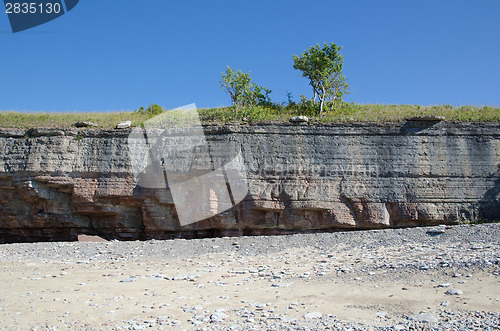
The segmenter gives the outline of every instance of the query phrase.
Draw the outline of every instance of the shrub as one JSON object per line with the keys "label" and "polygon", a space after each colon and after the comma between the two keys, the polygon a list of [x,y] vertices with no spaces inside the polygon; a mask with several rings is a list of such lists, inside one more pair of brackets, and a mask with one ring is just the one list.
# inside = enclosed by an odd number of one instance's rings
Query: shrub
{"label": "shrub", "polygon": [[139,112],[137,113],[148,115],[150,118],[160,114],[164,112],[164,109],[160,106],[156,104],[152,103],[145,109],[144,107],[140,107],[140,108],[135,110],[135,112]]}
{"label": "shrub", "polygon": [[250,73],[244,73],[240,70],[236,71],[227,66],[226,72],[222,74],[222,79],[220,83],[225,92],[229,94],[233,106],[237,109],[254,106],[268,106],[272,104],[269,96],[272,91],[264,86],[260,86],[253,82],[250,76]]}

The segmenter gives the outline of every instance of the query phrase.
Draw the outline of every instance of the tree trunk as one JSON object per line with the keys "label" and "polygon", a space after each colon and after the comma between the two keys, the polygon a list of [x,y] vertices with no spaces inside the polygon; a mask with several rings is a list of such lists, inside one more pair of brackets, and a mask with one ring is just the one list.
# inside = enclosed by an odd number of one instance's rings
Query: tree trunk
{"label": "tree trunk", "polygon": [[324,86],[322,86],[322,92],[323,92],[321,96],[320,97],[320,119],[322,116],[324,103],[325,97],[326,92]]}

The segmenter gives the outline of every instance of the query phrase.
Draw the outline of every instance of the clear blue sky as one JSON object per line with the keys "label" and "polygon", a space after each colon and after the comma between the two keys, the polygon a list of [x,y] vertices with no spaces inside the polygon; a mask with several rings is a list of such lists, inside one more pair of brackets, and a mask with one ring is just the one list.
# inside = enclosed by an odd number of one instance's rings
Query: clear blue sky
{"label": "clear blue sky", "polygon": [[289,90],[297,101],[300,94],[312,96],[307,80],[294,70],[292,56],[317,43],[332,42],[343,46],[344,72],[353,91],[345,100],[361,103],[402,104],[500,105],[500,0],[409,1],[335,0],[315,1],[240,1],[82,0],[75,8],[64,16],[30,30],[12,34],[5,11],[0,12],[0,110],[84,111],[129,110],[155,102],[169,109],[194,102],[199,107],[216,107],[230,104],[229,98],[220,87],[219,80],[227,65],[251,73],[255,82],[273,90],[271,96],[274,101],[284,101]]}

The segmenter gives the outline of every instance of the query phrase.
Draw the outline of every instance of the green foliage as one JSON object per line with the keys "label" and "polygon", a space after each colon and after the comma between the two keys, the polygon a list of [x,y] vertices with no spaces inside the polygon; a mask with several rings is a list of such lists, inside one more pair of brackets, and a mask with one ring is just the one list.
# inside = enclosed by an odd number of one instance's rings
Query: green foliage
{"label": "green foliage", "polygon": [[289,117],[289,113],[280,108],[275,105],[272,108],[256,106],[242,108],[224,107],[226,108],[204,109],[198,109],[200,120],[205,123],[210,122],[220,123],[243,122],[251,123],[254,122],[267,122],[271,121],[280,122],[288,121]]}
{"label": "green foliage", "polygon": [[256,101],[256,105],[264,107],[268,107],[273,105],[273,104],[270,98],[270,94],[273,91],[269,89],[264,86],[262,86],[262,87],[258,85],[253,83],[254,85],[254,90],[253,94]]}
{"label": "green foliage", "polygon": [[308,51],[304,51],[302,56],[293,55],[294,65],[294,69],[302,71],[302,76],[308,78],[314,94],[313,102],[315,103],[317,98],[319,98],[320,104],[319,111],[321,116],[326,102],[331,101],[333,102],[342,100],[342,96],[348,93],[348,85],[345,78],[342,74],[343,60],[343,55],[339,54],[342,47],[333,43],[327,44],[325,43],[323,47],[319,45],[311,46]]}
{"label": "green foliage", "polygon": [[296,108],[301,111],[304,115],[310,116],[314,116],[318,113],[319,109],[318,105],[312,100],[309,99],[303,95],[300,95],[300,101],[297,105]]}
{"label": "green foliage", "polygon": [[140,108],[135,110],[134,112],[147,115],[149,117],[153,117],[162,114],[164,111],[164,109],[160,106],[156,104],[152,103],[145,109],[144,107],[140,107]]}
{"label": "green foliage", "polygon": [[269,96],[272,91],[268,89],[264,86],[260,86],[253,82],[250,76],[250,73],[244,73],[240,70],[236,71],[227,66],[226,72],[222,74],[222,79],[220,83],[225,92],[229,94],[233,106],[237,109],[259,105],[260,106],[268,106],[272,104]]}

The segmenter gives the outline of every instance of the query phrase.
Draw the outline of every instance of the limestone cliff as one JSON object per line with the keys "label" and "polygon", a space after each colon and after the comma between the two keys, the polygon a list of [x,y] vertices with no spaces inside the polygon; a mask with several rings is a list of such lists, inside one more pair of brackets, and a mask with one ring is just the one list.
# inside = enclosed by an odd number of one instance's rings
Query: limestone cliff
{"label": "limestone cliff", "polygon": [[248,178],[249,194],[236,207],[211,218],[181,227],[168,189],[146,189],[139,186],[132,172],[127,139],[129,130],[68,129],[0,129],[0,242],[43,240],[74,240],[78,234],[96,234],[107,238],[136,239],[251,234],[268,234],[333,229],[359,229],[457,223],[468,220],[500,220],[500,123],[463,123],[410,121],[390,124],[350,123],[322,125],[310,124],[204,125],[207,142],[215,145],[229,142],[241,148]]}

